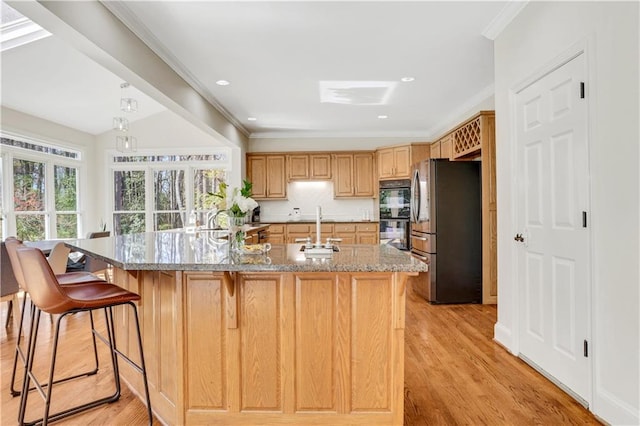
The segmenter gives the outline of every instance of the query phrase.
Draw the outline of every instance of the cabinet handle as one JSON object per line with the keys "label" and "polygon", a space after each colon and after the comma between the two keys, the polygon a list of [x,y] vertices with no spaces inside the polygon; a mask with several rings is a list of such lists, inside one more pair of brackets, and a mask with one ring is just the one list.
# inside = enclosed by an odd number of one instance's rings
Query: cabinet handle
{"label": "cabinet handle", "polygon": [[427,237],[423,237],[413,236],[412,234],[411,238],[416,239],[422,241],[426,241],[428,240]]}
{"label": "cabinet handle", "polygon": [[423,256],[421,256],[413,252],[411,252],[411,255],[417,258],[426,262],[428,260],[427,257]]}

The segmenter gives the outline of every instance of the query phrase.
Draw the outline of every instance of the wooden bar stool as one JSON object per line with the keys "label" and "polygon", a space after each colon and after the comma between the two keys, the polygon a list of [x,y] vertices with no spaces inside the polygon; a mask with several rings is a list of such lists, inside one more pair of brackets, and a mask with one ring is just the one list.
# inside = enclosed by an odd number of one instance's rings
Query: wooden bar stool
{"label": "wooden bar stool", "polygon": [[[56,421],[103,404],[113,402],[119,399],[121,389],[117,356],[121,357],[142,374],[150,425],[153,420],[139,323],[136,305],[132,302],[140,300],[140,296],[111,283],[92,283],[70,286],[61,286],[55,276],[41,251],[37,249],[25,247],[17,250],[18,257],[33,303],[37,309],[33,310],[29,338],[29,348],[18,421],[20,425],[40,423],[44,426],[50,421]],[[104,309],[107,326],[107,338],[99,336],[110,348],[114,375],[115,389],[114,394],[53,414],[49,414],[53,389],[56,360],[61,321],[69,314],[90,311]],[[48,381],[46,385],[40,383],[33,371],[33,364],[36,357],[38,325],[41,312],[59,314],[56,322]],[[139,365],[117,349],[116,344],[112,307],[126,304],[133,310],[136,326],[140,363]],[[43,418],[25,424],[24,419],[29,394],[28,389],[32,380],[45,402]]]}
{"label": "wooden bar stool", "polygon": [[[14,275],[19,286],[25,293],[23,299],[18,331],[18,335],[16,339],[16,346],[12,371],[10,389],[11,396],[18,396],[22,393],[15,388],[17,364],[19,358],[26,368],[28,346],[25,352],[20,345],[22,335],[28,290],[27,285],[24,279],[22,268],[17,256],[17,250],[22,247],[25,247],[22,242],[14,237],[8,237],[5,241],[5,246]],[[73,285],[89,283],[104,283],[107,282],[90,273],[83,272],[57,274],[56,277],[61,285]],[[99,366],[95,336],[93,336],[93,342],[95,367],[89,371],[60,379],[55,382],[58,383],[85,376],[96,374],[98,370]],[[93,326],[93,316],[91,313],[90,317],[91,321],[92,333],[96,332]]]}

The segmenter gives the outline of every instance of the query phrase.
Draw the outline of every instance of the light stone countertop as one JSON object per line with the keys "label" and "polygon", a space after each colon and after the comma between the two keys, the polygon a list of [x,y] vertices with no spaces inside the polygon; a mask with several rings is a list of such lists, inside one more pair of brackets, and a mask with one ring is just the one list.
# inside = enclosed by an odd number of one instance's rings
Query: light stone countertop
{"label": "light stone countertop", "polygon": [[173,231],[141,233],[102,238],[65,241],[66,245],[77,251],[83,252],[125,270],[224,271],[333,272],[426,272],[428,265],[414,258],[410,254],[386,245],[342,245],[339,252],[334,253],[328,258],[307,258],[300,250],[301,244],[273,244],[271,250],[266,254],[230,254],[226,239],[219,238],[219,234],[211,231],[203,231],[193,234],[179,232]]}

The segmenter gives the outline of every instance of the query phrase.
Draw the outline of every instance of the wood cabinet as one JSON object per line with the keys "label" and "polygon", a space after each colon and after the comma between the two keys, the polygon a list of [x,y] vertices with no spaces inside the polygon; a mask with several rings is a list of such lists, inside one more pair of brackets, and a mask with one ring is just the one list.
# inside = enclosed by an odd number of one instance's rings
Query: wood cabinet
{"label": "wood cabinet", "polygon": [[450,134],[440,139],[440,158],[449,159],[451,159],[452,155],[452,137]]}
{"label": "wood cabinet", "polygon": [[440,141],[435,141],[437,142],[433,142],[430,146],[430,158],[433,159],[440,159],[441,157],[441,145]]}
{"label": "wood cabinet", "polygon": [[270,199],[286,199],[286,157],[282,154],[247,154],[247,178],[252,184],[253,198],[257,200]]}
{"label": "wood cabinet", "polygon": [[[125,271],[115,268],[115,275],[119,284],[142,295],[138,305],[152,407],[161,424],[208,424],[244,425],[265,424],[399,425],[403,423],[404,387],[404,342],[406,283],[410,274],[395,272],[248,272],[210,271]],[[138,360],[133,317],[120,306],[114,312],[118,349],[133,359]],[[127,363],[120,363],[120,373],[136,394],[144,394],[141,375]],[[370,257],[369,247],[354,247],[352,257]]]}
{"label": "wood cabinet", "polygon": [[292,181],[297,180],[326,180],[331,179],[331,153],[320,153],[316,154],[287,154],[288,180]]}
{"label": "wood cabinet", "polygon": [[[343,239],[338,245],[355,244],[379,244],[379,224],[376,222],[341,222],[329,223],[325,222],[321,224],[321,238],[323,242],[329,237]],[[271,224],[269,228],[269,242],[273,244],[276,243],[288,243],[293,244],[297,238],[303,239],[310,236],[315,243],[316,235],[316,227],[315,223],[304,223]]]}
{"label": "wood cabinet", "polygon": [[373,198],[375,194],[374,169],[374,152],[360,152],[356,153],[345,153],[333,154],[334,198],[353,198],[360,197]]}
{"label": "wood cabinet", "polygon": [[448,134],[430,145],[430,159],[451,159],[452,147],[452,138],[451,134]]}
{"label": "wood cabinet", "polygon": [[429,158],[430,152],[430,143],[412,143],[412,144],[390,147],[381,148],[377,150],[378,170],[378,180],[395,179],[410,179],[411,175],[412,165],[424,159]]}
{"label": "wood cabinet", "polygon": [[273,224],[269,226],[269,234],[268,241],[272,244],[284,244],[286,240],[286,225],[282,224]]}
{"label": "wood cabinet", "polygon": [[[290,244],[296,243],[296,239],[303,239],[311,236],[313,243],[316,239],[316,227],[315,223],[290,223],[286,225],[286,242]],[[321,240],[324,242],[328,237],[332,237],[334,232],[334,224],[330,223],[321,223]]]}
{"label": "wood cabinet", "polygon": [[347,244],[356,244],[356,223],[338,223],[334,225],[334,232],[333,236],[342,240],[338,245]]}
{"label": "wood cabinet", "polygon": [[357,223],[356,226],[356,244],[379,244],[379,229],[377,223]]}

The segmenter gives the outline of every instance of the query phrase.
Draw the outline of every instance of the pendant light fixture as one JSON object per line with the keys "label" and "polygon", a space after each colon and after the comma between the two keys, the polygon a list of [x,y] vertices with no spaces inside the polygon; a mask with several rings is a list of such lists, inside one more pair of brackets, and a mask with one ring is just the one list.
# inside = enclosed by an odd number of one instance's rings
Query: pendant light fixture
{"label": "pendant light fixture", "polygon": [[[126,117],[113,117],[113,129],[125,134],[116,137],[116,149],[121,152],[129,153],[137,151],[137,138],[126,133],[129,131],[129,121]],[[136,112],[138,107],[136,100],[129,95],[130,87],[129,83],[125,82],[120,85],[121,91],[120,110],[126,113]]]}

